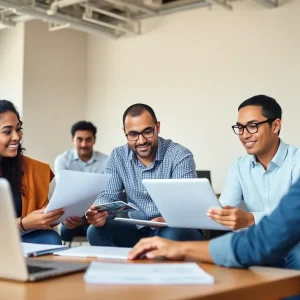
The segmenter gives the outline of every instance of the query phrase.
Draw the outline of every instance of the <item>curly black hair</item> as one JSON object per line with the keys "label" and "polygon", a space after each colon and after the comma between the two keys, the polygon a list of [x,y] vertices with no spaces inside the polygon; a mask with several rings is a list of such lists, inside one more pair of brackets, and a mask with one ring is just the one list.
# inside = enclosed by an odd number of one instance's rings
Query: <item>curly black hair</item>
{"label": "curly black hair", "polygon": [[[0,168],[1,166],[2,177],[6,178],[9,182],[11,186],[13,194],[23,194],[22,187],[22,180],[23,172],[21,166],[21,162],[23,155],[24,148],[19,143],[17,154],[15,157],[1,157]],[[5,100],[0,100],[0,114],[7,112],[11,112],[16,115],[19,122],[20,128],[23,123],[21,119],[20,115],[13,103],[9,101]]]}

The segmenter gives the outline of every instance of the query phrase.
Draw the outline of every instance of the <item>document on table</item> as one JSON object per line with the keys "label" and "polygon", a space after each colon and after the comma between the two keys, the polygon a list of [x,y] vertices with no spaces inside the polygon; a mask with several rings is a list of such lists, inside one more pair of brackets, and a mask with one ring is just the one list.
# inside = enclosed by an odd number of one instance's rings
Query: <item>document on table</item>
{"label": "document on table", "polygon": [[23,243],[24,242],[21,243],[23,256],[28,257],[34,256],[38,256],[50,254],[54,253],[56,251],[60,251],[68,248],[66,247],[68,246],[56,245],[41,244],[29,243]]}
{"label": "document on table", "polygon": [[78,257],[92,257],[108,259],[119,259],[126,260],[129,252],[132,248],[115,247],[111,247],[89,246],[78,246],[80,247],[76,247],[61,251],[60,251],[54,254],[57,255],[61,256]]}
{"label": "document on table", "polygon": [[85,282],[89,283],[110,284],[141,284],[145,285],[152,284],[214,284],[214,278],[202,269],[195,263],[156,263],[152,264],[134,263],[136,264],[128,263],[118,263],[92,262],[85,274],[84,277]]}
{"label": "document on table", "polygon": [[52,197],[44,212],[46,213],[61,208],[65,208],[65,214],[53,222],[56,223],[60,223],[64,221],[69,217],[74,216],[82,217],[91,205],[93,204],[100,192],[104,190],[111,176],[110,174],[91,173],[66,170],[61,170],[60,179],[57,183]]}

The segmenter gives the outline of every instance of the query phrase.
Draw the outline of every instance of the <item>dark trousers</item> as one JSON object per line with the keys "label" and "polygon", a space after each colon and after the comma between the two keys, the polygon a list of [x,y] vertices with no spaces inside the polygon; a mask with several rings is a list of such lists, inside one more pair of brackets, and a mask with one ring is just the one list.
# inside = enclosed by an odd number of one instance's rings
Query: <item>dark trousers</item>
{"label": "dark trousers", "polygon": [[172,240],[179,241],[196,241],[203,240],[204,236],[202,230],[193,229],[175,228],[165,227],[161,229],[152,229],[148,227],[143,227],[142,229],[138,229],[135,224],[130,224],[113,220],[108,220],[104,226],[100,227],[96,227],[91,225],[88,229],[87,233],[87,237],[89,242],[92,246],[103,246],[132,247],[142,238],[150,237],[154,236],[158,236]]}
{"label": "dark trousers", "polygon": [[88,225],[84,225],[76,227],[77,228],[71,229],[67,228],[63,223],[61,226],[61,239],[66,242],[72,242],[75,236],[81,236],[85,237],[89,226]]}
{"label": "dark trousers", "polygon": [[22,242],[31,243],[43,244],[60,245],[62,244],[61,238],[60,236],[55,230],[51,229],[42,229],[40,230],[35,230],[21,236],[21,240]]}

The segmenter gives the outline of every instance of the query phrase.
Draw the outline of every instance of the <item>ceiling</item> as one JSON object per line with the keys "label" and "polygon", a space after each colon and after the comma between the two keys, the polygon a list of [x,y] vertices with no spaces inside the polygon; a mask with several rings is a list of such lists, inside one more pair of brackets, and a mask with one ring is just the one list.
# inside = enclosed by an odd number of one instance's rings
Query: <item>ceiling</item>
{"label": "ceiling", "polygon": [[[0,0],[0,29],[10,27],[14,27],[17,23],[32,20],[42,20],[48,22],[49,31],[59,30],[65,28],[71,28],[88,33],[106,35],[113,38],[117,38],[125,34],[130,34],[137,35],[141,34],[141,23],[144,18],[155,17],[201,7],[211,8],[214,6],[219,6],[228,10],[234,10],[234,3],[238,0]],[[251,0],[259,3],[262,7],[275,8],[279,6],[279,0]]]}

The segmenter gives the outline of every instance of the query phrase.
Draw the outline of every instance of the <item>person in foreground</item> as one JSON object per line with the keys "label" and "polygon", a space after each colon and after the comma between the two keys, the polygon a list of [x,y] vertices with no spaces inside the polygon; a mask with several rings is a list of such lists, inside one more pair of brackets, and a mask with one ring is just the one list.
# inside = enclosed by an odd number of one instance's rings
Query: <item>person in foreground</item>
{"label": "person in foreground", "polygon": [[[96,138],[97,128],[90,122],[82,121],[74,123],[71,129],[72,143],[76,146],[72,149],[66,151],[56,157],[54,165],[56,183],[59,181],[61,170],[70,170],[82,172],[99,173],[104,173],[105,169],[105,163],[107,159],[107,155],[95,150],[94,149]],[[72,242],[75,236],[85,236],[89,225],[85,218],[73,216],[68,218],[61,226],[61,237],[63,241]]]}
{"label": "person in foreground", "polygon": [[[282,199],[277,207],[270,215],[263,217],[261,221],[256,225],[250,227],[246,230],[234,233],[229,233],[223,236],[208,241],[192,242],[177,242],[164,239],[157,237],[143,239],[138,242],[130,252],[128,258],[132,260],[145,256],[150,259],[158,257],[165,257],[170,259],[179,260],[187,258],[215,264],[227,267],[244,268],[255,265],[267,266],[272,265],[287,254],[293,247],[299,243],[300,239],[300,179],[299,179]],[[300,297],[296,296],[288,299],[299,299]]]}
{"label": "person in foreground", "polygon": [[49,165],[30,158],[23,155],[23,149],[21,145],[22,137],[22,122],[18,112],[12,103],[6,100],[0,100],[0,176],[8,180],[11,186],[16,214],[16,222],[20,232],[22,242],[45,244],[61,244],[61,239],[58,233],[52,229],[52,223],[64,213],[63,209],[56,210],[48,213],[43,213],[48,201],[49,184],[54,176]]}
{"label": "person in foreground", "polygon": [[[177,178],[194,178],[197,176],[195,168],[195,164],[192,153],[186,148],[170,140],[164,139],[158,136],[160,132],[160,123],[157,119],[153,110],[150,106],[143,104],[135,104],[126,109],[123,115],[123,130],[129,144],[114,149],[107,162],[106,172],[112,175],[112,176],[106,188],[99,196],[97,200],[98,204],[104,204],[122,199],[123,190],[125,189],[128,202],[133,204],[140,210],[129,212],[130,218],[157,221],[159,222],[164,221],[154,203],[142,184],[142,179],[147,178],[149,179],[154,178],[164,179]],[[157,229],[148,227],[144,227],[113,220],[107,220],[107,212],[98,212],[93,205],[86,214],[88,222],[93,225],[89,227],[87,234],[89,243],[94,246],[108,246],[131,247],[142,238],[157,235],[174,240],[203,240],[203,235],[202,230],[178,228],[167,228]]]}

